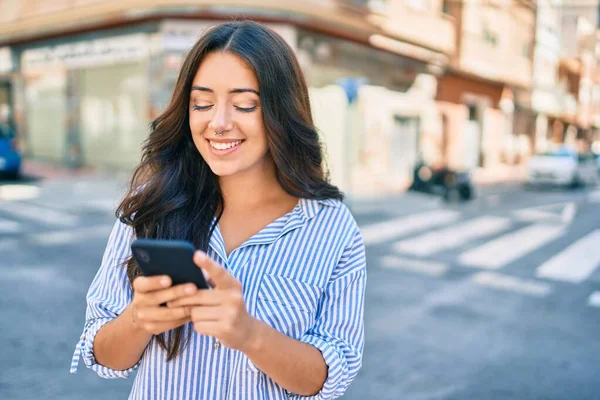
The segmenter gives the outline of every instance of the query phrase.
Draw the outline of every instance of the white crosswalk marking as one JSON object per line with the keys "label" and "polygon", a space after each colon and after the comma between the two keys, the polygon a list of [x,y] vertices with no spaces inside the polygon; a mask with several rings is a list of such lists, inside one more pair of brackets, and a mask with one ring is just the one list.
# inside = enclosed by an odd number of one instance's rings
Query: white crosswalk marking
{"label": "white crosswalk marking", "polygon": [[538,297],[543,297],[548,295],[551,291],[551,287],[546,283],[529,280],[507,275],[491,272],[479,272],[472,277],[472,281],[477,284],[497,289],[510,291],[522,294]]}
{"label": "white crosswalk marking", "polygon": [[588,301],[588,305],[592,307],[596,307],[600,308],[600,291],[595,291],[589,296]]}
{"label": "white crosswalk marking", "polygon": [[31,204],[20,202],[19,203],[6,201],[7,202],[0,202],[0,210],[20,218],[55,226],[75,226],[78,222],[78,217],[59,211]]}
{"label": "white crosswalk marking", "polygon": [[581,282],[591,275],[600,265],[600,251],[597,250],[600,243],[600,230],[595,230],[568,247],[540,266],[537,270],[537,276],[539,277],[575,283]]}
{"label": "white crosswalk marking", "polygon": [[459,212],[447,210],[436,210],[399,218],[389,221],[368,225],[360,228],[363,239],[366,245],[376,244],[405,235],[409,233],[420,231],[450,223],[458,219],[460,214]]}
{"label": "white crosswalk marking", "polygon": [[0,218],[0,234],[7,233],[16,233],[20,231],[21,231],[21,224],[15,221],[8,220]]}
{"label": "white crosswalk marking", "polygon": [[471,241],[495,234],[508,228],[511,224],[511,220],[507,218],[496,217],[492,216],[485,216],[449,227],[397,242],[393,247],[398,251],[416,256],[429,256],[439,252],[457,248],[466,244]]}
{"label": "white crosswalk marking", "polygon": [[489,242],[483,245],[467,251],[461,254],[459,258],[459,262],[465,265],[491,269],[497,269],[554,240],[565,233],[565,227],[558,225],[544,224],[540,223],[516,231]]}

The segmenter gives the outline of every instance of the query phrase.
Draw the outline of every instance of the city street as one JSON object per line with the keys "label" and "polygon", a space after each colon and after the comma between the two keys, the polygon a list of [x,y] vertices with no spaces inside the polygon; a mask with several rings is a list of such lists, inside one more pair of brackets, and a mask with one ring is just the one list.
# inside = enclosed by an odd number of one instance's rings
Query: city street
{"label": "city street", "polygon": [[[366,303],[366,343],[363,368],[344,399],[598,399],[600,395],[600,340],[600,187],[567,191],[527,189],[515,182],[480,187],[476,200],[465,204],[446,204],[430,196],[412,193],[385,199],[352,201],[351,205],[367,244],[368,280]],[[0,182],[0,291],[2,295],[0,338],[3,344],[0,366],[0,399],[126,399],[133,380],[103,380],[81,365],[76,375],[68,374],[72,353],[83,327],[86,291],[99,265],[114,218],[113,211],[125,184],[111,177],[82,177],[75,179],[32,180],[21,182]]]}

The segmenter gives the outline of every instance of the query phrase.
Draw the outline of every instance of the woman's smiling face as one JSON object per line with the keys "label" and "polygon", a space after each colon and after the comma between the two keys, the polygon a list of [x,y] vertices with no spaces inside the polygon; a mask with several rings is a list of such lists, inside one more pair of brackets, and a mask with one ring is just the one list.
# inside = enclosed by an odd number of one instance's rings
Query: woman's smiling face
{"label": "woman's smiling face", "polygon": [[190,94],[189,113],[189,123],[192,137],[196,147],[213,172],[220,177],[230,176],[260,167],[265,161],[268,148],[262,115],[258,81],[253,71],[241,58],[228,52],[213,52],[204,57],[194,77]]}

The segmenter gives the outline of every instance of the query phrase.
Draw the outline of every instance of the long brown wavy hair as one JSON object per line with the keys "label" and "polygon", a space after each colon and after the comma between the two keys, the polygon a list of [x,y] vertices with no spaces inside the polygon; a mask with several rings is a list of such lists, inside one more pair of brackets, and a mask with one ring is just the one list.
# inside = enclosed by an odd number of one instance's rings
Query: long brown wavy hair
{"label": "long brown wavy hair", "polygon": [[[218,221],[225,206],[216,175],[211,170],[193,143],[189,123],[189,98],[193,79],[204,57],[211,52],[229,52],[243,59],[252,69],[258,79],[261,105],[269,153],[274,160],[278,182],[286,192],[296,197],[314,199],[343,199],[338,188],[328,183],[328,178],[323,168],[323,156],[318,134],[313,123],[306,82],[293,51],[280,36],[261,24],[249,21],[237,21],[220,24],[206,32],[191,49],[182,65],[170,103],[162,114],[151,123],[151,133],[144,143],[141,162],[133,174],[128,193],[117,209],[116,214],[121,221],[134,229],[137,238],[181,239],[190,241],[199,249],[207,251],[210,236],[214,228],[213,217]],[[157,337],[158,343],[168,354],[167,360],[174,359],[188,342],[191,332],[181,327]],[[130,282],[141,273],[134,259],[130,257],[125,263]]]}

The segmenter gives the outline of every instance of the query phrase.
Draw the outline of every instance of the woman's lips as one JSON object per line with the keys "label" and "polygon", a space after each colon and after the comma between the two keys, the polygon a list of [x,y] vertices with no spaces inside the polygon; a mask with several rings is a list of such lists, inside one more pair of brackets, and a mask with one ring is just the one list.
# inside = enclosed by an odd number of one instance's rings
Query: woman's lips
{"label": "woman's lips", "polygon": [[207,139],[210,149],[213,154],[221,156],[225,155],[229,155],[235,151],[243,144],[244,140],[242,139],[235,140],[235,139],[224,141],[219,141],[215,140]]}

